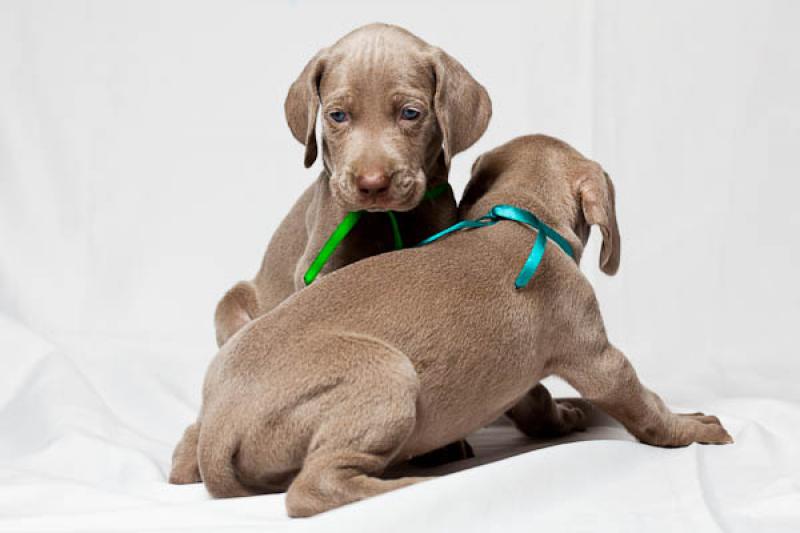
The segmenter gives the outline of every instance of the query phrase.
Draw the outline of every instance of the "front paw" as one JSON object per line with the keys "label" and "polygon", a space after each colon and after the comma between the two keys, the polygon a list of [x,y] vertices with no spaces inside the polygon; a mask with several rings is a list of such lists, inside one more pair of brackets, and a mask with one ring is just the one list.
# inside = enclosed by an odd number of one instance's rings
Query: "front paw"
{"label": "front paw", "polygon": [[716,416],[699,413],[673,414],[670,420],[670,430],[664,435],[657,435],[646,431],[640,438],[643,442],[659,446],[672,447],[686,446],[693,443],[708,444],[727,444],[734,443],[733,439]]}
{"label": "front paw", "polygon": [[734,442],[733,439],[716,416],[699,413],[694,413],[690,414],[678,414],[683,423],[686,440],[703,444],[729,444]]}

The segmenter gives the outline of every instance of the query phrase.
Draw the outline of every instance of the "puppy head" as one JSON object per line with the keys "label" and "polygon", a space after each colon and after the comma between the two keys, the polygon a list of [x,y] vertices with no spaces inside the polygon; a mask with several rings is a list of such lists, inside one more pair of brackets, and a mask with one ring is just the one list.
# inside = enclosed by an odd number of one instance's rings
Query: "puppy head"
{"label": "puppy head", "polygon": [[414,208],[423,198],[427,185],[427,174],[440,159],[447,168],[452,157],[472,145],[485,131],[491,115],[491,103],[487,92],[455,59],[404,30],[393,26],[375,24],[356,29],[331,47],[317,53],[290,88],[285,105],[287,121],[294,136],[306,146],[305,165],[310,166],[318,156],[315,127],[318,111],[322,118],[323,163],[330,174],[330,186],[333,197],[346,210],[387,210],[406,211]]}
{"label": "puppy head", "polygon": [[592,225],[601,230],[603,240],[599,262],[600,269],[608,275],[614,275],[620,266],[621,240],[615,211],[615,189],[612,181],[599,164],[585,158],[573,148],[560,140],[542,135],[531,135],[517,138],[479,157],[472,166],[472,175],[459,206],[460,217],[476,216],[473,207],[480,202],[480,209],[488,209],[485,204],[506,203],[529,209],[541,217],[545,209],[554,224],[571,231],[584,246],[588,240]]}

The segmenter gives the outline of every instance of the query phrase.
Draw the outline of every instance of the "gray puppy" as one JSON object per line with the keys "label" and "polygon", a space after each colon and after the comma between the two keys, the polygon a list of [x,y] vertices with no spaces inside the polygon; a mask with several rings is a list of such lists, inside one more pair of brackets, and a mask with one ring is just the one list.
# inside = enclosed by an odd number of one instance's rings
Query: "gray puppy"
{"label": "gray puppy", "polygon": [[[531,227],[506,220],[481,229],[457,232],[431,245],[373,257],[339,270],[248,325],[220,350],[207,372],[197,433],[187,433],[175,452],[173,469],[199,468],[210,494],[220,498],[289,489],[285,503],[290,516],[307,516],[419,481],[423,478],[379,479],[386,466],[465,437],[515,406],[526,403],[540,380],[552,374],[562,377],[585,397],[617,419],[641,442],[661,446],[733,442],[717,418],[699,413],[682,415],[671,412],[657,395],[642,385],[628,359],[608,341],[594,291],[577,266],[592,225],[600,228],[603,238],[599,268],[612,275],[619,265],[620,251],[612,182],[599,166],[560,141],[546,136],[520,137],[482,156],[476,163],[463,202],[463,217],[477,219],[499,204],[512,204],[533,213],[560,236],[571,255],[554,245],[546,247],[535,275],[526,288],[514,288],[535,238]],[[525,408],[518,410],[517,423],[537,425],[535,420],[524,421]]]}
{"label": "gray puppy", "polygon": [[286,119],[293,134],[305,147],[305,166],[311,166],[317,157],[316,124],[319,110],[322,126],[322,156],[324,168],[317,181],[306,190],[274,233],[255,279],[237,283],[219,302],[215,315],[216,338],[219,347],[249,321],[268,312],[306,284],[305,275],[326,240],[349,211],[367,211],[321,270],[322,275],[365,257],[392,250],[395,246],[391,222],[385,211],[393,210],[404,243],[415,243],[456,221],[456,207],[452,192],[448,188],[439,196],[430,193],[444,189],[452,156],[470,147],[486,130],[491,114],[491,101],[485,89],[455,59],[403,29],[385,24],[372,24],[355,30],[313,57],[290,88],[285,104]]}

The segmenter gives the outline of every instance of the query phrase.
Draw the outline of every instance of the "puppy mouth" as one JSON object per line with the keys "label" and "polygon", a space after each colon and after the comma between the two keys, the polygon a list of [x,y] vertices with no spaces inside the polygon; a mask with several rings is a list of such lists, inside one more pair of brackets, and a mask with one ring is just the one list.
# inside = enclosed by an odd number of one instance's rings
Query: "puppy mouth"
{"label": "puppy mouth", "polygon": [[396,211],[400,212],[412,210],[421,202],[424,197],[427,179],[422,171],[415,172],[395,172],[392,178],[391,185],[385,193],[374,195],[365,195],[359,192],[356,186],[354,177],[350,174],[331,176],[330,187],[333,198],[339,206],[348,211],[364,211],[375,212]]}

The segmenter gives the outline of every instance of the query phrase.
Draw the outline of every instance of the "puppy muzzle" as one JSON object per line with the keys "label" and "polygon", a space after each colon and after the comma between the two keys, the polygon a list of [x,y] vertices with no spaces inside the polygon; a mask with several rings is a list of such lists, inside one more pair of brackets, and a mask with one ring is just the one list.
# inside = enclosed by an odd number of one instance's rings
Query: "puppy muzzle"
{"label": "puppy muzzle", "polygon": [[402,171],[392,173],[387,185],[379,190],[365,190],[359,187],[359,180],[357,175],[352,172],[334,173],[330,179],[330,188],[333,198],[339,206],[348,211],[354,211],[365,210],[374,212],[389,211],[408,211],[416,207],[424,197],[427,182],[424,172],[420,171]]}

